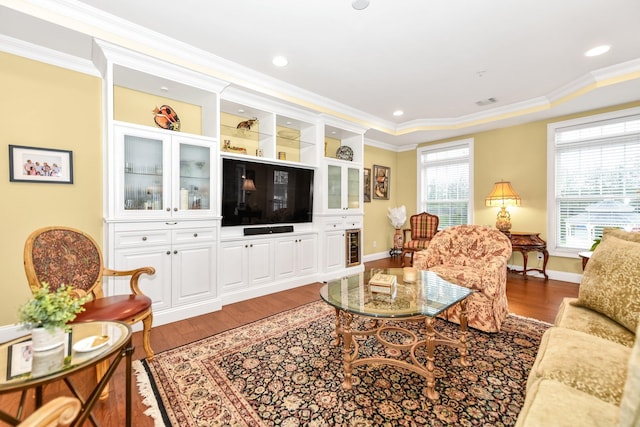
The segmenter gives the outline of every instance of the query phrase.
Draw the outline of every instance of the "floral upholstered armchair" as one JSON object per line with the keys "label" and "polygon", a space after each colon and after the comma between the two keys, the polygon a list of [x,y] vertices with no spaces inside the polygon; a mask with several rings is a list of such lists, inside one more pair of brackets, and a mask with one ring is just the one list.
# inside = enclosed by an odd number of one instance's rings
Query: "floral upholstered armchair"
{"label": "floral upholstered armchair", "polygon": [[[414,267],[435,272],[446,280],[476,291],[467,298],[467,314],[469,326],[487,332],[498,332],[508,313],[506,290],[507,262],[512,252],[510,240],[501,232],[493,227],[476,225],[460,225],[441,230],[432,239],[427,249],[416,253],[414,259]],[[460,306],[456,305],[442,315],[450,321],[459,323],[460,313]]]}

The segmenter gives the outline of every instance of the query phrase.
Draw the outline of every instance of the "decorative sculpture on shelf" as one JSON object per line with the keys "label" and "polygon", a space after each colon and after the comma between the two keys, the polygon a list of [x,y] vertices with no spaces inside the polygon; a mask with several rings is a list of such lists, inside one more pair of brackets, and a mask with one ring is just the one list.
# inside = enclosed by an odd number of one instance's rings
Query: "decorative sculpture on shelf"
{"label": "decorative sculpture on shelf", "polygon": [[244,121],[239,122],[237,126],[237,129],[242,129],[251,130],[251,127],[259,120],[255,117],[251,118],[253,119],[249,119]]}
{"label": "decorative sculpture on shelf", "polygon": [[392,225],[395,229],[393,250],[396,251],[401,250],[403,245],[403,239],[402,235],[401,230],[402,225],[406,222],[406,207],[403,205],[397,208],[388,208],[388,217]]}
{"label": "decorative sculpture on shelf", "polygon": [[159,108],[157,107],[153,110],[154,116],[154,120],[157,125],[162,128],[174,131],[180,131],[180,120],[177,114],[173,108],[167,105],[163,105]]}

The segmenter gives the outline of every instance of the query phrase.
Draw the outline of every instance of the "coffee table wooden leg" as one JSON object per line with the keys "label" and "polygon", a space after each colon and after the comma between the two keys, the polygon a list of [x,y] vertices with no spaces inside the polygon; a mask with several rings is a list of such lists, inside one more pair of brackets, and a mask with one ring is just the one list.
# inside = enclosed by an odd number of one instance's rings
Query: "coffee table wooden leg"
{"label": "coffee table wooden leg", "polygon": [[340,343],[341,338],[342,334],[342,330],[340,318],[340,310],[337,308],[335,308],[335,330],[336,338],[333,344],[335,346],[339,345]]}
{"label": "coffee table wooden leg", "polygon": [[342,386],[344,390],[352,390],[352,363],[354,356],[352,349],[352,328],[353,314],[341,310],[341,328],[343,343],[343,350],[344,380]]}
{"label": "coffee table wooden leg", "polygon": [[461,365],[466,366],[470,366],[471,364],[467,359],[468,354],[467,333],[467,303],[466,299],[460,302],[461,307],[460,322],[460,334],[459,345],[458,349],[460,354],[460,359]]}
{"label": "coffee table wooden leg", "polygon": [[427,391],[426,393],[428,398],[434,400],[439,398],[439,394],[435,389],[435,354],[436,336],[434,328],[435,321],[435,317],[425,317],[426,335],[427,360],[426,365]]}

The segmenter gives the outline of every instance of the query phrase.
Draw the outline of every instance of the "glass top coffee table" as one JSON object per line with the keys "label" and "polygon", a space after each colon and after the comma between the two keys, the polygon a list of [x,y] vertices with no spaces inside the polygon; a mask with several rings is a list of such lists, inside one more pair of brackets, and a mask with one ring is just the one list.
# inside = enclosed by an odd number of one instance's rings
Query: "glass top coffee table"
{"label": "glass top coffee table", "polygon": [[[336,309],[336,345],[343,341],[344,389],[348,390],[352,388],[352,371],[354,367],[367,364],[384,364],[404,368],[423,376],[427,379],[426,393],[428,398],[437,399],[439,395],[435,388],[435,347],[440,344],[458,348],[461,365],[468,366],[466,299],[473,291],[446,281],[434,273],[427,271],[418,271],[411,283],[403,280],[405,270],[398,268],[390,269],[374,269],[357,274],[329,281],[321,288],[320,293],[323,300]],[[408,352],[408,361],[386,357],[359,357],[359,343],[353,336],[373,336],[388,349]],[[460,334],[457,340],[446,337],[435,331],[436,316],[456,304],[461,304]],[[396,285],[391,287],[370,285],[369,280],[377,273],[396,276]],[[425,336],[421,337],[402,326],[402,321],[424,322],[426,330]],[[354,316],[361,316],[371,319],[364,329],[355,329],[353,324]],[[404,335],[407,339],[390,341],[385,337],[389,334]]]}

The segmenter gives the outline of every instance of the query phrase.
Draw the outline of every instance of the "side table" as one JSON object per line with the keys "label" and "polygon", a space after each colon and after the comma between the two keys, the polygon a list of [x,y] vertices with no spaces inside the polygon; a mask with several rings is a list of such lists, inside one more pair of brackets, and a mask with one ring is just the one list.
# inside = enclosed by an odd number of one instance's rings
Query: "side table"
{"label": "side table", "polygon": [[582,268],[583,272],[590,258],[593,253],[593,251],[582,251],[584,252],[579,252],[578,254],[581,259]]}
{"label": "side table", "polygon": [[[511,242],[513,251],[522,253],[523,259],[523,266],[522,273],[526,281],[527,277],[527,271],[536,271],[542,273],[545,279],[548,280],[548,276],[546,272],[546,266],[549,258],[549,254],[546,248],[546,242],[538,236],[541,233],[523,232],[510,232],[505,233]],[[543,257],[543,265],[542,269],[538,268],[527,268],[528,257],[528,253],[533,251],[542,253]],[[516,274],[521,272],[516,270]]]}
{"label": "side table", "polygon": [[[14,426],[20,424],[25,400],[25,390],[35,388],[35,405],[37,410],[43,403],[43,386],[53,382],[63,380],[69,388],[73,395],[80,399],[82,403],[81,410],[76,419],[72,422],[71,427],[81,427],[88,418],[94,426],[98,425],[90,411],[98,401],[101,393],[115,372],[120,362],[125,360],[126,390],[126,419],[124,423],[116,422],[116,424],[131,427],[132,423],[131,410],[131,380],[132,374],[131,361],[133,350],[130,325],[117,321],[97,321],[71,324],[71,340],[66,345],[49,351],[31,352],[29,348],[30,336],[22,337],[9,342],[0,344],[0,394],[17,391],[23,391],[17,415],[8,414],[4,409],[0,407],[0,421]],[[101,361],[109,361],[109,365],[102,378],[87,397],[81,396],[69,377],[76,372],[98,365]],[[84,338],[103,336],[109,336],[107,343],[91,351],[74,348],[74,345]]]}

